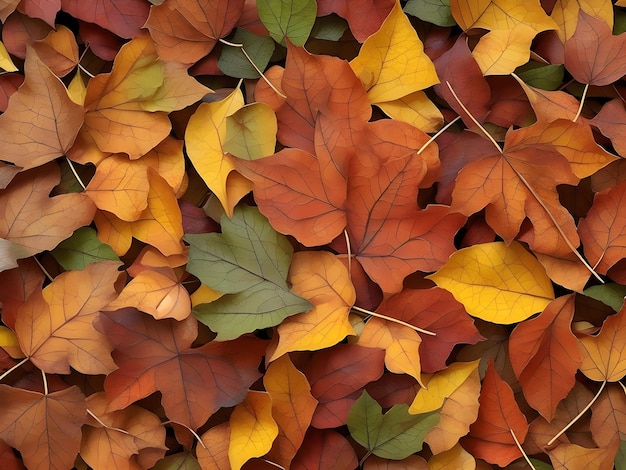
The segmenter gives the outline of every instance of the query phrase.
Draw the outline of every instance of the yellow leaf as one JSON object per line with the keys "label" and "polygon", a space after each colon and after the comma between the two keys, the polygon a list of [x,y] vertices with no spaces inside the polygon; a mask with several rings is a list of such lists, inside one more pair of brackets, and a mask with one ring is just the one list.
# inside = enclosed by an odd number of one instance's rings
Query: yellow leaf
{"label": "yellow leaf", "polygon": [[17,337],[13,331],[7,327],[3,326],[0,326],[0,348],[7,352],[11,357],[15,359],[24,358],[25,354],[21,350]]}
{"label": "yellow leaf", "polygon": [[437,272],[426,277],[436,282],[438,286],[450,291],[457,300],[462,303],[469,314],[490,322],[502,324],[510,324],[522,321],[534,314],[542,311],[555,298],[551,282],[542,265],[518,243],[514,241],[508,246],[503,242],[495,242],[476,245],[462,249],[452,254],[446,264]]}
{"label": "yellow leaf", "polygon": [[413,377],[423,386],[421,375],[421,364],[420,360],[419,347],[422,341],[418,333],[414,330],[408,327],[384,320],[376,318],[371,318],[367,322],[363,331],[359,337],[358,344],[362,346],[374,348],[380,348],[385,350],[385,365],[391,372],[400,374],[405,373]]}
{"label": "yellow leaf", "polygon": [[224,151],[223,146],[226,136],[226,118],[242,107],[245,103],[240,89],[236,89],[223,100],[210,103],[202,103],[191,117],[187,126],[185,134],[185,142],[188,155],[197,172],[211,190],[218,198],[229,216],[232,216],[232,206],[229,202],[227,179],[230,173],[235,169],[230,156]]}
{"label": "yellow leaf", "polygon": [[[614,17],[613,6],[611,0],[557,0],[551,12],[551,17],[559,27],[557,30],[560,40],[564,42],[574,34],[578,21],[579,10],[582,10],[589,14],[602,20],[608,24],[611,29],[613,28]],[[621,6],[619,1],[616,6]]]}
{"label": "yellow leaf", "polygon": [[111,213],[104,211],[96,211],[94,219],[97,229],[98,238],[103,242],[111,246],[115,253],[119,256],[124,255],[130,248],[132,241],[132,227],[131,223],[123,221]]}
{"label": "yellow leaf", "polygon": [[439,82],[434,66],[429,57],[425,54],[423,45],[416,32],[401,7],[400,3],[396,0],[396,4],[378,31],[368,38],[363,44],[357,57],[350,62],[351,67],[364,85],[367,91],[369,100],[371,104],[395,100],[419,90],[427,88]]}
{"label": "yellow leaf", "polygon": [[440,420],[438,424],[430,429],[424,440],[429,446],[433,454],[438,454],[448,451],[458,444],[459,439],[469,433],[470,425],[475,422],[478,416],[479,403],[478,400],[481,389],[481,383],[478,369],[473,369],[462,384],[455,389],[445,401],[440,411]]}
{"label": "yellow leaf", "polygon": [[310,301],[313,306],[313,310],[288,317],[277,328],[279,339],[274,351],[268,350],[268,363],[290,351],[303,350],[317,350],[332,346],[343,340],[346,336],[355,334],[349,320],[349,312],[355,301],[356,295],[345,266],[333,254],[323,251],[303,251],[294,254],[289,271],[289,281],[292,285],[292,291]]}
{"label": "yellow leaf", "polygon": [[275,152],[277,128],[277,118],[272,108],[263,102],[257,102],[242,107],[226,118],[226,133],[223,145],[224,151],[242,159],[253,160],[271,155]]}
{"label": "yellow leaf", "polygon": [[422,374],[422,381],[426,388],[421,388],[418,392],[414,400],[409,409],[409,413],[414,414],[426,413],[441,408],[446,398],[447,398],[464,383],[472,372],[478,369],[479,361],[471,362],[456,362],[452,364],[447,368],[434,374]]}
{"label": "yellow leaf", "polygon": [[473,456],[463,449],[460,444],[457,443],[452,449],[433,456],[428,462],[429,466],[429,470],[472,470],[476,469],[476,462]]}
{"label": "yellow leaf", "polygon": [[435,132],[440,129],[443,123],[443,116],[439,110],[426,95],[423,91],[417,91],[396,100],[377,103],[377,105],[385,114],[394,119],[406,122],[426,133]]}
{"label": "yellow leaf", "polygon": [[250,458],[259,457],[266,454],[271,448],[274,441],[278,434],[278,427],[272,416],[272,398],[268,393],[250,390],[243,402],[237,405],[230,416],[230,441],[228,449],[228,454],[232,470],[239,470]]}
{"label": "yellow leaf", "polygon": [[0,68],[1,68],[8,72],[14,72],[18,70],[18,69],[14,64],[6,48],[2,42],[0,42]]}
{"label": "yellow leaf", "polygon": [[79,68],[70,82],[67,89],[68,95],[74,103],[82,106],[84,103],[86,95],[86,85],[83,77],[83,73]]}
{"label": "yellow leaf", "polygon": [[311,388],[306,376],[294,366],[288,355],[284,355],[269,365],[263,380],[264,385],[272,400],[272,414],[279,427],[279,433],[267,458],[271,461],[288,469],[291,462],[304,440],[305,434],[311,422],[312,417],[318,402],[311,394]]}
{"label": "yellow leaf", "polygon": [[472,53],[481,69],[484,75],[505,75],[513,72],[516,67],[528,62],[530,55],[530,45],[535,36],[540,32],[558,28],[557,24],[546,14],[538,0],[528,0],[522,3],[505,0],[451,0],[450,4],[453,17],[461,28],[466,31],[476,29],[486,29],[491,32],[481,37]]}
{"label": "yellow leaf", "polygon": [[213,302],[219,298],[224,294],[216,291],[205,285],[201,285],[191,296],[192,306],[193,307],[200,304]]}

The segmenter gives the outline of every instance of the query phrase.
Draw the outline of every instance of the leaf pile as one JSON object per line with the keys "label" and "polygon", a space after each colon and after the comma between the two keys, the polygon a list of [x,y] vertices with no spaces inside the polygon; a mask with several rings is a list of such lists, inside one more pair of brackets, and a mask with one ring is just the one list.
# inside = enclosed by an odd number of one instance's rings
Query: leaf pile
{"label": "leaf pile", "polygon": [[626,1],[506,0],[159,0],[12,0],[0,5],[0,285],[0,458],[7,469],[240,469],[513,468],[626,469],[626,294],[626,15]]}

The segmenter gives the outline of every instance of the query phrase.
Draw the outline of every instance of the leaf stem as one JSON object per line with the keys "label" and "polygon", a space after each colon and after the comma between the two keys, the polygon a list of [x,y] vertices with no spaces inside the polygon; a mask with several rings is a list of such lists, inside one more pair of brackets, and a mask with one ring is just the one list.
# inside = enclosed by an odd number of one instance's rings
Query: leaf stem
{"label": "leaf stem", "polygon": [[458,116],[454,118],[454,119],[444,126],[427,141],[417,152],[418,155],[422,153],[436,138],[444,132],[450,127],[457,121],[462,117]]}
{"label": "leaf stem", "polygon": [[386,316],[379,313],[367,310],[357,306],[352,306],[352,309],[356,311],[364,314],[369,315],[392,322],[405,326],[414,330],[420,333],[432,336],[436,336],[436,333],[431,331],[425,330],[403,321],[395,318]]}
{"label": "leaf stem", "polygon": [[469,111],[461,101],[453,89],[449,81],[446,81],[446,85],[447,85],[450,91],[457,102],[466,113],[470,119],[474,122],[487,138],[491,141],[498,151],[498,152],[502,153],[503,150],[493,137],[478,121]]}
{"label": "leaf stem", "polygon": [[0,376],[0,381],[1,381],[5,378],[11,373],[15,370],[17,369],[27,362],[30,358],[26,357],[6,371],[1,375]]}
{"label": "leaf stem", "polygon": [[545,445],[550,446],[563,434],[574,424],[580,419],[599,397],[607,383],[606,379],[602,383],[600,388],[596,394],[592,399],[583,409],[580,413],[576,416],[558,433]]}
{"label": "leaf stem", "polygon": [[267,78],[263,73],[257,66],[253,61],[246,51],[243,44],[236,43],[230,42],[220,37],[220,42],[226,45],[233,47],[239,48],[247,59],[257,72],[274,92],[284,99],[288,98],[276,88]]}
{"label": "leaf stem", "polygon": [[105,423],[94,413],[89,409],[87,409],[87,413],[92,417],[103,427],[107,429],[119,432],[127,435],[131,434],[127,431],[123,429],[110,426]]}
{"label": "leaf stem", "polygon": [[269,464],[278,468],[282,470],[286,470],[284,469],[286,468],[278,464],[267,459],[261,458],[260,460],[264,461]]}
{"label": "leaf stem", "polygon": [[86,187],[82,180],[78,174],[74,166],[72,161],[69,158],[65,157],[68,164],[73,174],[80,185],[85,191]]}
{"label": "leaf stem", "polygon": [[177,421],[169,420],[170,421],[163,422],[162,425],[166,425],[171,423],[179,425],[187,429],[196,439],[202,446],[205,450],[208,450],[206,446],[198,434],[192,429],[186,425]]}
{"label": "leaf stem", "polygon": [[33,258],[45,275],[48,279],[48,280],[52,282],[54,279],[43,266],[39,260],[34,256],[31,258]]}
{"label": "leaf stem", "polygon": [[523,449],[513,429],[509,428],[509,430],[518,448],[522,454],[522,455],[530,467],[534,470],[536,470],[536,469],[530,460],[528,456],[524,450]]}
{"label": "leaf stem", "polygon": [[371,455],[372,455],[372,451],[371,450],[367,450],[369,451],[363,456],[359,462],[359,468],[362,468],[366,459]]}
{"label": "leaf stem", "polygon": [[346,242],[348,259],[347,263],[348,273],[351,280],[352,278],[352,274],[351,270],[352,264],[352,259],[351,246],[349,236],[346,229],[344,229],[344,234]]}
{"label": "leaf stem", "polygon": [[44,395],[46,395],[47,396],[49,392],[47,380],[45,372],[42,369],[41,371],[42,376],[44,391]]}
{"label": "leaf stem", "polygon": [[587,83],[584,88],[579,107],[577,113],[574,118],[572,122],[576,122],[580,115],[582,111],[587,93],[589,88],[589,84]]}

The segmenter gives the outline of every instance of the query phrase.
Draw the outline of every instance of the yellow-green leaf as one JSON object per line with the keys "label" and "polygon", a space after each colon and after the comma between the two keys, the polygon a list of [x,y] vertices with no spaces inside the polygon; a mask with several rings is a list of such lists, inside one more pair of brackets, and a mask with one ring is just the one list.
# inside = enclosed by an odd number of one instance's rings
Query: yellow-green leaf
{"label": "yellow-green leaf", "polygon": [[225,140],[223,144],[223,150],[237,157],[249,160],[253,160],[271,155],[275,152],[277,128],[277,119],[272,107],[259,101],[243,107],[226,117],[226,127]]}
{"label": "yellow-green leaf", "polygon": [[439,82],[433,63],[424,52],[423,44],[398,2],[394,7],[379,30],[367,39],[363,44],[357,57],[349,63],[366,88],[370,103],[377,103],[395,100],[419,90],[429,87]]}
{"label": "yellow-green leaf", "polygon": [[473,246],[455,252],[441,269],[428,277],[441,287],[451,292],[456,299],[463,304],[469,314],[490,322],[502,324],[510,324],[519,322],[543,310],[554,297],[552,284],[543,267],[521,244],[514,242],[507,246],[504,242],[493,242]]}

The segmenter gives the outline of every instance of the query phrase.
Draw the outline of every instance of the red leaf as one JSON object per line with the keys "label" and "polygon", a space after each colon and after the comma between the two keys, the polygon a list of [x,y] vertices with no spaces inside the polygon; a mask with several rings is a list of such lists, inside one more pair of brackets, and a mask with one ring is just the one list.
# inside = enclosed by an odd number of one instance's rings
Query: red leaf
{"label": "red leaf", "polygon": [[106,29],[123,38],[131,38],[142,35],[140,31],[147,19],[150,8],[147,2],[140,0],[98,0],[86,2],[81,0],[61,0],[63,10],[75,17],[90,23],[94,23]]}
{"label": "red leaf", "polygon": [[357,457],[354,450],[350,444],[345,438],[335,431],[327,430],[321,431],[313,428],[309,428],[302,445],[291,464],[290,469],[295,470],[352,470],[358,466]]}
{"label": "red leaf", "polygon": [[359,42],[363,42],[370,36],[378,30],[391,11],[395,3],[395,0],[317,0],[317,16],[324,16],[335,13],[348,21],[351,30],[354,36]]}
{"label": "red leaf", "polygon": [[479,400],[480,406],[477,421],[470,426],[470,435],[462,440],[462,444],[473,456],[503,467],[522,456],[511,433],[513,431],[519,442],[523,443],[528,430],[528,423],[515,401],[513,393],[509,385],[500,378],[495,370],[492,359],[490,361],[482,385],[481,394]]}
{"label": "red leaf", "polygon": [[198,333],[196,318],[190,317],[180,322],[173,320],[158,320],[132,309],[125,309],[114,312],[103,312],[96,327],[104,332],[116,349],[112,355],[119,368],[106,377],[105,386],[110,409],[121,409],[157,391],[161,391],[163,407],[168,418],[197,430],[219,407],[232,406],[240,402],[246,395],[248,387],[260,376],[257,368],[264,351],[265,343],[253,337],[244,337],[228,342],[210,342],[198,348],[190,348]]}

